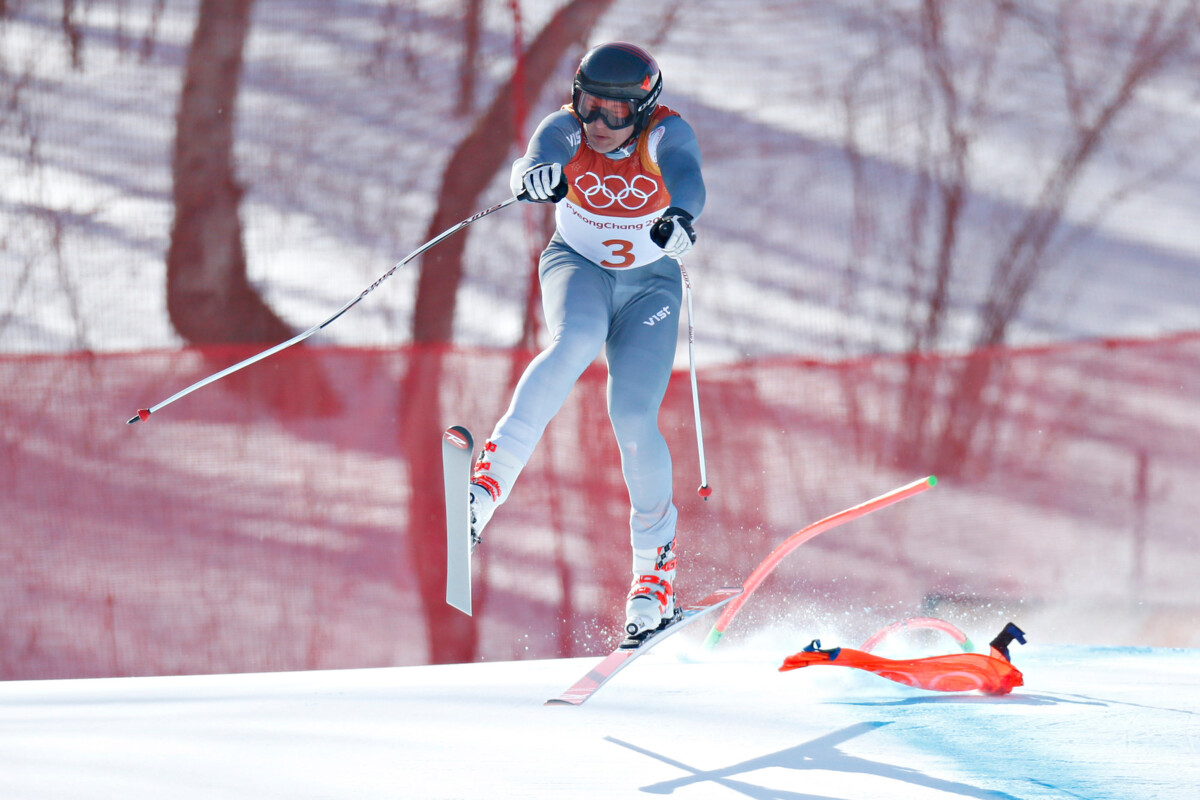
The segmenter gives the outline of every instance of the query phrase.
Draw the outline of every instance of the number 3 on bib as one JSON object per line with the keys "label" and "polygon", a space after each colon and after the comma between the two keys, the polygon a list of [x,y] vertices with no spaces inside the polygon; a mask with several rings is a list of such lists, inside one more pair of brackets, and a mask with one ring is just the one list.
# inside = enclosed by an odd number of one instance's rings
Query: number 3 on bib
{"label": "number 3 on bib", "polygon": [[602,244],[610,249],[611,257],[600,262],[602,266],[613,268],[625,268],[631,266],[635,260],[632,241],[613,239],[602,242]]}

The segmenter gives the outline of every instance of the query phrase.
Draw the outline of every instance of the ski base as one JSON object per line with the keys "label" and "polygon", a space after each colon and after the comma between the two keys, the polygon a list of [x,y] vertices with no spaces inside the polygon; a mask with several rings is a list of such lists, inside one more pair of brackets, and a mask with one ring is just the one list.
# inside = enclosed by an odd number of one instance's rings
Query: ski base
{"label": "ski base", "polygon": [[468,615],[472,614],[471,562],[469,487],[473,450],[473,437],[464,426],[452,426],[444,432],[442,442],[447,551],[446,574],[446,602]]}
{"label": "ski base", "polygon": [[668,624],[649,633],[627,638],[609,655],[560,696],[546,701],[544,705],[581,705],[625,667],[659,643],[697,619],[720,608],[742,593],[742,587],[725,587],[714,592],[699,603],[685,608]]}

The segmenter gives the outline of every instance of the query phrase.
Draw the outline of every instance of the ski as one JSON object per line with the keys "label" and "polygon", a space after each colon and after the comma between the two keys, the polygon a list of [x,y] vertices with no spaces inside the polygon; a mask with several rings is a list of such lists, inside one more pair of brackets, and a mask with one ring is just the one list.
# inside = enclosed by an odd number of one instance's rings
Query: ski
{"label": "ski", "polygon": [[442,442],[447,551],[446,568],[446,602],[468,615],[472,613],[471,561],[469,487],[473,448],[473,437],[464,426],[452,426],[444,432]]}
{"label": "ski", "polygon": [[682,609],[669,624],[637,639],[628,638],[577,682],[558,697],[547,700],[544,705],[581,705],[625,667],[659,643],[697,619],[720,608],[743,592],[741,587],[726,587],[716,591],[697,604]]}

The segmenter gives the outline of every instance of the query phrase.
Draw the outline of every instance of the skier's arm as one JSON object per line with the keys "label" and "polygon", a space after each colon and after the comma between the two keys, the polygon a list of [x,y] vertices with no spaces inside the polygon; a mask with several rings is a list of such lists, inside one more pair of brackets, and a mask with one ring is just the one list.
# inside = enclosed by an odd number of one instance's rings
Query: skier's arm
{"label": "skier's arm", "polygon": [[701,157],[698,142],[692,127],[680,117],[671,116],[664,119],[661,124],[664,130],[664,135],[658,146],[658,163],[666,187],[671,197],[671,207],[685,211],[693,221],[700,216],[705,204],[706,192],[701,169]]}
{"label": "skier's arm", "polygon": [[556,201],[566,194],[566,179],[561,174],[562,167],[572,158],[580,143],[580,128],[573,116],[565,110],[560,110],[546,117],[534,132],[525,154],[514,162],[510,175],[510,187],[514,194],[520,196],[523,192],[528,199],[540,201]]}
{"label": "skier's arm", "polygon": [[671,204],[651,231],[651,239],[670,257],[680,260],[690,249],[696,237],[692,223],[703,209],[706,197],[700,163],[701,159],[695,133],[689,124],[679,117],[667,117],[662,123],[664,134],[658,145],[657,160],[663,179],[671,198]]}

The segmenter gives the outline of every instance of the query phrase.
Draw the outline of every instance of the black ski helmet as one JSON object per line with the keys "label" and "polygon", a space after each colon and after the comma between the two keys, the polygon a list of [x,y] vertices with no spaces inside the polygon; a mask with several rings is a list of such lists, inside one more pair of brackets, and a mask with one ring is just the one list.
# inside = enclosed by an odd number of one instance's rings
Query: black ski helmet
{"label": "black ski helmet", "polygon": [[[598,112],[585,113],[580,102],[587,93],[602,98],[627,102],[635,134],[643,130],[657,106],[657,102],[662,89],[662,76],[655,59],[643,48],[625,42],[610,42],[593,47],[582,58],[574,79],[572,96],[573,108],[584,122],[590,122],[602,115]],[[605,121],[612,125],[606,115]]]}

